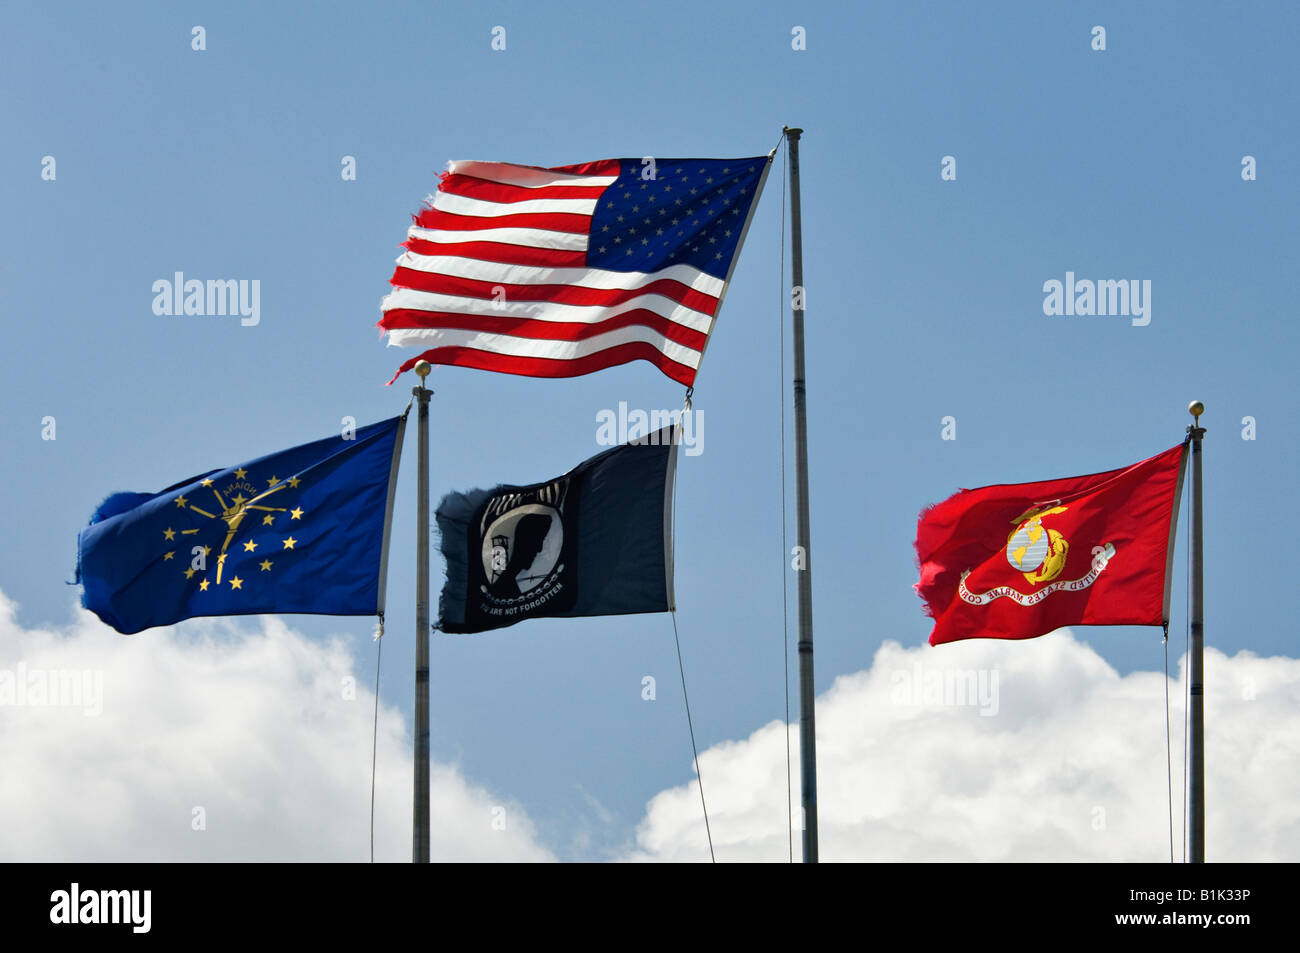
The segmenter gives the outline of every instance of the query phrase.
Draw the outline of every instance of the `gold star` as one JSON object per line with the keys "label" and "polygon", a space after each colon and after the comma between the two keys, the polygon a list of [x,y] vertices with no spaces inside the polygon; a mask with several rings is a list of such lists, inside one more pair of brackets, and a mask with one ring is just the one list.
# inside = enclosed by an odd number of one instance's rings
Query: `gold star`
{"label": "gold star", "polygon": [[211,486],[213,481],[209,479],[202,480],[200,485],[203,487],[207,487]]}
{"label": "gold star", "polygon": [[263,525],[272,525],[273,521],[273,516],[269,514],[263,517]]}
{"label": "gold star", "polygon": [[183,495],[179,495],[175,501],[177,506],[180,508],[184,508],[188,501]]}
{"label": "gold star", "polygon": [[262,571],[269,571],[272,566],[272,562],[268,559],[264,559],[260,564]]}
{"label": "gold star", "polygon": [[206,545],[203,548],[203,550],[205,557],[211,553],[211,547]]}
{"label": "gold star", "polygon": [[234,576],[230,581],[232,589],[238,589],[242,588],[242,580],[238,576]]}
{"label": "gold star", "polygon": [[298,541],[292,537],[290,537],[284,540],[284,549],[293,549],[295,543]]}
{"label": "gold star", "polygon": [[242,493],[233,498],[232,502],[237,506],[241,505],[246,502],[246,498],[242,497]]}
{"label": "gold star", "polygon": [[276,485],[279,481],[277,477],[273,475],[268,481],[268,486],[272,487]]}
{"label": "gold star", "polygon": [[208,580],[204,579],[200,581],[200,590],[205,591],[209,588],[209,584]]}
{"label": "gold star", "polygon": [[163,557],[164,561],[171,560],[174,556],[174,551],[165,553]]}
{"label": "gold star", "polygon": [[164,536],[165,540],[170,541],[174,538],[175,532],[172,528],[168,527],[164,532]]}
{"label": "gold star", "polygon": [[297,488],[300,481],[296,476],[289,479],[288,483],[291,488]]}
{"label": "gold star", "polygon": [[295,520],[300,518],[303,512],[300,508],[295,508],[290,512],[291,518]]}
{"label": "gold star", "polygon": [[196,570],[192,567],[185,570],[185,575],[187,579],[191,579],[196,572]]}
{"label": "gold star", "polygon": [[245,551],[252,552],[256,550],[257,544],[255,541],[249,540],[244,543],[244,547]]}
{"label": "gold star", "polygon": [[235,471],[235,475],[236,479],[243,480],[246,476],[246,470],[242,468],[237,468]]}

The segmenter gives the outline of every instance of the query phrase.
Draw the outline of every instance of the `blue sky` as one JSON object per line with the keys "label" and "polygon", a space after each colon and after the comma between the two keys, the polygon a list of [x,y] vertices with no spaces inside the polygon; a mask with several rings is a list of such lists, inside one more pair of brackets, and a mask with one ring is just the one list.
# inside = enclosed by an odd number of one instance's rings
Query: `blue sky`
{"label": "blue sky", "polygon": [[[1183,440],[1188,400],[1205,400],[1206,641],[1222,651],[1295,656],[1292,490],[1300,457],[1290,426],[1296,405],[1297,141],[1300,89],[1293,48],[1300,15],[1286,4],[768,4],[665,2],[652,7],[585,4],[383,5],[9,5],[0,30],[0,301],[8,339],[0,357],[5,446],[0,481],[9,502],[0,585],[26,627],[63,627],[74,617],[75,535],[101,498],[115,490],[154,491],[186,476],[334,433],[345,415],[367,423],[402,411],[412,382],[382,386],[408,352],[383,348],[374,326],[407,222],[449,158],[475,158],[548,166],[621,156],[754,156],[770,150],[785,124],[801,126],[817,687],[868,667],[884,640],[920,646],[930,629],[913,592],[916,514],[960,487],[1098,472],[1146,458]],[[477,782],[518,798],[558,857],[601,858],[626,846],[653,795],[693,777],[669,617],[537,621],[477,637],[436,637],[432,649],[433,752]],[[782,157],[778,154],[695,387],[705,452],[681,460],[678,488],[678,619],[700,747],[742,737],[783,714],[780,405],[790,383],[780,377]],[[545,381],[440,367],[432,375],[432,492],[552,478],[594,453],[601,409],[680,407],[682,388],[643,362],[572,380]],[[411,715],[415,442],[409,442],[397,505],[381,698]],[[261,321],[154,315],[152,283],[174,274],[261,280]],[[1081,277],[1151,280],[1151,319],[1044,316],[1042,283],[1070,271]],[[1162,665],[1159,630],[1122,627],[1074,631],[1122,674]],[[351,640],[362,684],[374,681],[370,621],[294,617],[297,631]],[[1185,625],[1183,539],[1175,566],[1175,647]],[[657,701],[642,701],[642,676],[658,679]],[[943,156],[956,157],[957,180],[940,181]],[[1242,156],[1256,157],[1258,179],[1242,181]],[[342,157],[356,157],[356,181],[340,178]],[[1106,27],[1106,51],[1089,46],[1096,24]],[[495,25],[506,27],[506,50],[490,49]],[[940,439],[946,415],[956,417],[957,440]],[[41,440],[44,417],[56,418],[57,440]],[[791,49],[793,27],[806,28],[807,49]],[[56,180],[42,180],[42,157],[55,157]],[[193,26],[206,29],[206,50],[191,49]],[[1241,439],[1245,416],[1256,419],[1256,440]]]}

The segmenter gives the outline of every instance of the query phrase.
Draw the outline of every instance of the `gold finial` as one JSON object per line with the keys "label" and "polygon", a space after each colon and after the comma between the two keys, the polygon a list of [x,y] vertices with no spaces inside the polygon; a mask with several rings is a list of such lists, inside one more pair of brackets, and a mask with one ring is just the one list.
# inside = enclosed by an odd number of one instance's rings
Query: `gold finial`
{"label": "gold finial", "polygon": [[1195,417],[1195,426],[1199,427],[1199,418],[1205,411],[1205,405],[1200,400],[1189,402],[1188,409],[1189,413]]}
{"label": "gold finial", "polygon": [[422,384],[432,370],[432,365],[428,362],[424,360],[420,360],[416,364],[414,368],[415,373],[421,378]]}

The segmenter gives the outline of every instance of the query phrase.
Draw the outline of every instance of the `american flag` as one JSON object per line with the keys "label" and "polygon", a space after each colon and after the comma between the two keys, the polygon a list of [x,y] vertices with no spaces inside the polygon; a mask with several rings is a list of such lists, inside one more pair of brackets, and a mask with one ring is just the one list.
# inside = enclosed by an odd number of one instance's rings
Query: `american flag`
{"label": "american flag", "polygon": [[770,164],[770,156],[738,159],[613,159],[547,169],[493,162],[453,161],[409,230],[379,322],[391,345],[421,346],[428,350],[403,364],[394,379],[421,361],[538,377],[571,377],[639,359],[649,361],[674,380],[691,387]]}

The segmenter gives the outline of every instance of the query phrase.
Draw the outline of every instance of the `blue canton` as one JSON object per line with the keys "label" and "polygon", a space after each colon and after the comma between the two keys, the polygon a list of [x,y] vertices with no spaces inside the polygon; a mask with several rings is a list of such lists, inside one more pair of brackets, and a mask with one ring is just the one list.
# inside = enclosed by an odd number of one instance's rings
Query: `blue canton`
{"label": "blue canton", "polygon": [[587,260],[589,267],[620,271],[654,272],[677,264],[691,265],[715,277],[725,280],[736,253],[751,208],[756,199],[768,156],[740,159],[657,159],[653,168],[639,159],[622,159],[619,178],[604,191],[593,214]]}

